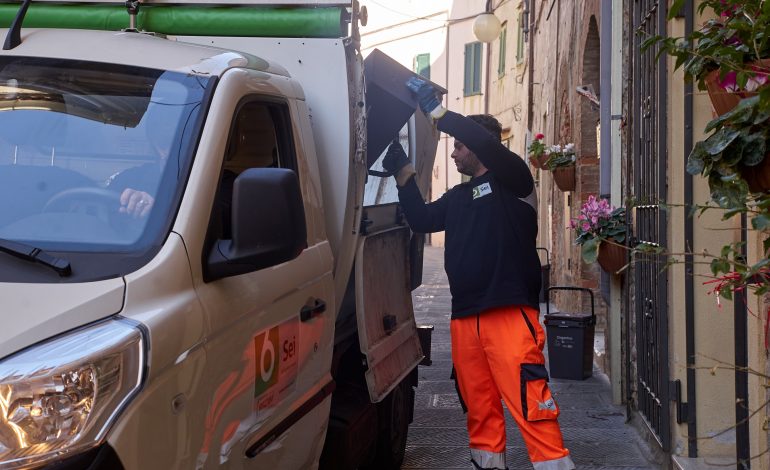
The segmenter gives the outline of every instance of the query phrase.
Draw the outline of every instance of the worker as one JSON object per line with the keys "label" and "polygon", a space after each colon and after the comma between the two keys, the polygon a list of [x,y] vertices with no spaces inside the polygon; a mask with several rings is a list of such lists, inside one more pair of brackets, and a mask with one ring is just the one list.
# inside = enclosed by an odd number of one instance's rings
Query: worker
{"label": "worker", "polygon": [[501,124],[491,115],[461,116],[442,107],[436,91],[428,82],[412,77],[406,85],[416,96],[420,109],[436,123],[438,129],[455,137],[454,150],[451,155],[459,172],[470,177],[469,181],[454,186],[436,201],[425,203],[413,178],[415,171],[400,144],[391,143],[383,160],[384,169],[395,176],[401,205],[412,230],[418,233],[445,232],[445,267],[452,297],[452,312],[450,324],[453,363],[460,395],[466,406],[471,461],[475,469],[506,469],[505,452],[506,435],[502,399],[518,424],[535,470],[567,470],[575,468],[563,440],[557,420],[559,409],[550,391],[543,352],[545,337],[539,318],[540,264],[536,249],[537,225],[537,203],[533,178],[525,162],[501,144]]}

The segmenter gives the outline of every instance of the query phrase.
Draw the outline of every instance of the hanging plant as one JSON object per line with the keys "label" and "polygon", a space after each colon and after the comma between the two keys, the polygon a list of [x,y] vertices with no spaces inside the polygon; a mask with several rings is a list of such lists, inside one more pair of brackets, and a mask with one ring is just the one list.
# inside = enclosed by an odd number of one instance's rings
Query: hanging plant
{"label": "hanging plant", "polygon": [[613,208],[606,199],[598,199],[592,194],[582,206],[578,218],[571,220],[570,226],[576,233],[575,243],[581,246],[581,256],[585,263],[601,262],[603,269],[613,273],[621,269],[625,264],[627,250],[625,248],[627,229],[625,211],[624,207]]}

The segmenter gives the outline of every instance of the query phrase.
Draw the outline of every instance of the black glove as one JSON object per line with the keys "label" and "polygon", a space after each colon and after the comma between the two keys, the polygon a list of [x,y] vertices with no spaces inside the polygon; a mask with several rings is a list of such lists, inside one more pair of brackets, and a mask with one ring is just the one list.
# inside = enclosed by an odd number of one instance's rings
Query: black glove
{"label": "black glove", "polygon": [[407,156],[398,140],[394,140],[390,145],[383,159],[383,167],[387,173],[381,176],[386,176],[391,175],[395,177],[396,183],[399,187],[403,187],[416,173],[414,167]]}
{"label": "black glove", "polygon": [[405,166],[411,163],[401,145],[398,141],[393,141],[389,146],[383,159],[382,166],[390,175],[395,175]]}

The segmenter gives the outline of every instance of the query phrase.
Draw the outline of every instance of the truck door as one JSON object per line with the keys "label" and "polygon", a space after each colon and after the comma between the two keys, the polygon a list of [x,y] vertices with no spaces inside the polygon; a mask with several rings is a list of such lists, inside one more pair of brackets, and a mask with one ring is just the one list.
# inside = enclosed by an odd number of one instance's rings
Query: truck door
{"label": "truck door", "polygon": [[[237,101],[228,137],[218,194],[213,207],[208,238],[228,239],[231,213],[226,196],[238,174],[249,168],[270,167],[289,168],[298,173],[303,195],[309,245],[296,259],[254,272],[201,283],[196,288],[211,324],[206,346],[207,358],[203,375],[213,384],[206,407],[204,438],[198,453],[198,467],[311,469],[320,454],[333,386],[330,374],[335,304],[332,275],[332,254],[325,236],[316,179],[312,176],[292,115],[298,105],[294,100],[262,95],[248,95]],[[254,80],[247,89],[264,88],[264,81]]]}
{"label": "truck door", "polygon": [[[365,204],[361,227],[362,232],[355,263],[356,305],[360,347],[367,360],[366,378],[371,400],[379,403],[423,358],[417,333],[412,304],[411,291],[421,284],[424,235],[412,233],[399,213],[397,190],[393,177],[382,178],[370,175],[365,188]],[[387,145],[394,140],[399,141],[417,169],[417,182],[423,195],[428,196],[432,170],[439,134],[430,121],[419,111],[415,112],[416,104],[405,86],[405,82],[413,73],[375,49],[364,61],[367,84],[367,161],[371,169],[382,170],[382,158]]]}

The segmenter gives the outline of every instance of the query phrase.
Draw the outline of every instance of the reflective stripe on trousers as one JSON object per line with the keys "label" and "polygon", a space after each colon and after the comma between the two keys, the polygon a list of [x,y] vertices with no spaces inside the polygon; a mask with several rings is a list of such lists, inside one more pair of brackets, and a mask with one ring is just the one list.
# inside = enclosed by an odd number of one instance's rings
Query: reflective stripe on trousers
{"label": "reflective stripe on trousers", "polygon": [[570,457],[567,456],[562,458],[553,460],[538,462],[534,462],[533,466],[535,470],[572,470],[576,468]]}
{"label": "reflective stripe on trousers", "polygon": [[562,436],[557,420],[558,408],[548,389],[542,350],[545,343],[545,334],[539,322],[539,310],[526,306],[509,306],[487,310],[478,315],[451,320],[452,356],[462,397],[468,407],[467,422],[471,453],[480,451],[503,456],[502,466],[490,468],[505,468],[505,423],[501,397],[518,425],[527,448],[530,461],[539,469],[574,469],[568,450],[564,448]]}
{"label": "reflective stripe on trousers", "polygon": [[470,450],[472,463],[473,463],[475,468],[481,470],[506,470],[507,468],[505,464],[505,452],[499,453],[475,449],[471,448]]}

